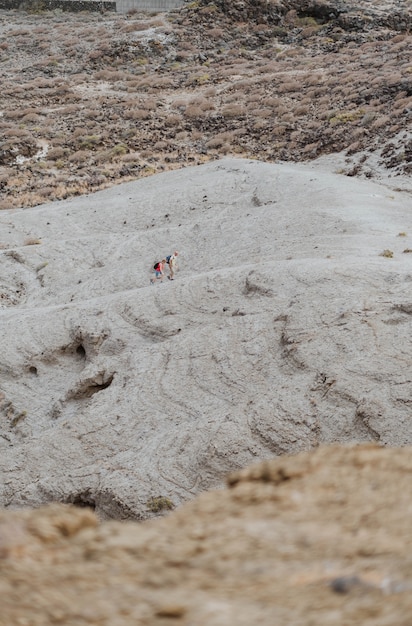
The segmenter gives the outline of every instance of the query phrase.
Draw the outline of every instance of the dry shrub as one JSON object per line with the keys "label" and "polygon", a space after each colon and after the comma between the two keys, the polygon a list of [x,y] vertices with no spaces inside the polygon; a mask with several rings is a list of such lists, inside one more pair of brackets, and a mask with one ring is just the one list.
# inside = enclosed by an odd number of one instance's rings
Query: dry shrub
{"label": "dry shrub", "polygon": [[140,158],[140,154],[136,152],[131,152],[127,154],[126,154],[121,157],[121,161],[125,163],[139,163],[141,159]]}
{"label": "dry shrub", "polygon": [[242,98],[242,94],[236,93],[237,92],[233,93],[225,94],[224,99],[224,104],[230,104],[234,103],[238,104],[240,99]]}
{"label": "dry shrub", "polygon": [[224,154],[225,155],[231,152],[241,152],[241,150],[236,148],[240,148],[238,147],[233,147],[233,148],[227,144],[224,144],[220,147],[219,152],[220,154]]}
{"label": "dry shrub", "polygon": [[412,109],[412,97],[408,97],[404,98],[401,98],[393,103],[393,109],[395,110],[399,110],[407,112],[408,109]]}
{"label": "dry shrub", "polygon": [[321,106],[329,105],[330,101],[330,96],[323,96],[317,99],[316,100],[316,105]]}
{"label": "dry shrub", "polygon": [[96,72],[95,77],[96,80],[111,82],[122,80],[124,73],[120,71],[116,71],[107,69],[106,69]]}
{"label": "dry shrub", "polygon": [[57,161],[57,160],[65,158],[68,153],[68,149],[66,148],[57,147],[49,150],[47,157],[50,161]]}
{"label": "dry shrub", "polygon": [[87,128],[85,127],[77,127],[72,133],[72,139],[75,139],[83,135],[87,134]]}
{"label": "dry shrub", "polygon": [[78,39],[73,37],[69,37],[69,38],[61,40],[59,45],[69,48],[77,45],[78,41]]}
{"label": "dry shrub", "polygon": [[220,148],[223,144],[224,143],[222,138],[218,136],[214,137],[213,137],[205,143],[206,148],[212,149],[216,148]]}
{"label": "dry shrub", "polygon": [[177,99],[171,102],[171,107],[173,108],[182,110],[185,109],[188,103],[188,100],[185,98],[177,98]]}
{"label": "dry shrub", "polygon": [[[127,81],[128,85],[128,87],[138,82],[136,74],[136,72],[135,72],[131,73],[125,73],[125,81]],[[137,73],[139,74],[143,73],[142,71],[138,71]]]}
{"label": "dry shrub", "polygon": [[264,84],[269,85],[273,88],[277,88],[278,84],[278,78],[274,75],[265,75],[261,77],[259,82],[263,85]]}
{"label": "dry shrub", "polygon": [[273,109],[267,108],[262,108],[258,109],[255,109],[251,111],[248,111],[249,114],[257,118],[270,118],[274,113]]}
{"label": "dry shrub", "polygon": [[12,126],[12,127],[2,131],[2,135],[5,137],[23,138],[27,138],[28,137],[33,138],[30,132],[25,129],[22,129],[16,126]]}
{"label": "dry shrub", "polygon": [[380,116],[372,122],[371,127],[372,128],[376,130],[384,127],[390,124],[391,120],[392,119],[388,116]]}
{"label": "dry shrub", "polygon": [[370,80],[370,86],[371,86],[375,88],[381,87],[382,85],[386,86],[386,82],[384,77],[380,75],[379,75],[374,78]]}
{"label": "dry shrub", "polygon": [[70,155],[68,158],[68,162],[76,164],[77,163],[81,163],[88,160],[89,155],[88,151],[83,150],[78,150]]}
{"label": "dry shrub", "polygon": [[16,207],[17,205],[17,200],[12,201],[14,200],[12,198],[9,198],[5,199],[0,199],[0,210],[8,210]]}
{"label": "dry shrub", "polygon": [[317,33],[321,27],[319,26],[308,26],[302,30],[301,35],[303,39],[307,39],[317,34]]}
{"label": "dry shrub", "polygon": [[181,131],[176,134],[175,139],[178,141],[186,141],[188,136],[187,132],[185,131]]}
{"label": "dry shrub", "polygon": [[222,146],[227,145],[233,140],[234,136],[234,132],[228,131],[214,136],[205,143],[206,148],[219,148]]}
{"label": "dry shrub", "polygon": [[28,36],[30,36],[30,31],[23,29],[16,29],[18,30],[10,31],[8,33],[8,37]]}
{"label": "dry shrub", "polygon": [[18,109],[8,110],[7,109],[3,111],[3,118],[13,120],[17,119],[21,119],[24,115],[24,111]]}
{"label": "dry shrub", "polygon": [[133,22],[135,32],[136,31],[141,31],[148,30],[151,26],[152,25],[150,21],[149,20],[145,21],[139,21],[141,20]]}
{"label": "dry shrub", "polygon": [[189,102],[189,106],[197,106],[203,111],[208,111],[216,109],[213,103],[213,102],[202,96],[198,96]]}
{"label": "dry shrub", "polygon": [[140,81],[136,79],[135,79],[128,81],[127,87],[126,91],[128,92],[126,93],[135,93],[138,89]]}
{"label": "dry shrub", "polygon": [[211,87],[206,88],[203,92],[203,95],[206,97],[212,97],[216,96],[216,88],[211,86]]}
{"label": "dry shrub", "polygon": [[[93,154],[93,161],[95,164],[104,163],[108,163],[112,161],[115,156],[111,150],[101,150],[101,151],[94,153]],[[119,155],[123,157],[126,155]]]}
{"label": "dry shrub", "polygon": [[139,88],[144,89],[144,88],[149,89],[163,89],[173,87],[175,81],[170,77],[165,76],[163,77],[156,75],[152,75],[141,80],[139,84]]}
{"label": "dry shrub", "polygon": [[281,117],[286,114],[290,111],[290,108],[285,105],[287,104],[284,104],[280,106],[273,112],[275,113],[277,117]]}
{"label": "dry shrub", "polygon": [[43,198],[47,198],[51,196],[54,196],[54,187],[46,186],[42,187],[38,190],[38,195]]}
{"label": "dry shrub", "polygon": [[119,30],[123,33],[127,33],[139,31],[144,29],[141,28],[141,23],[140,25],[138,22],[126,23],[120,25]]}
{"label": "dry shrub", "polygon": [[22,118],[22,122],[27,123],[37,123],[43,119],[38,115],[35,113],[29,113]]}
{"label": "dry shrub", "polygon": [[294,116],[292,112],[289,111],[277,116],[282,122],[283,123],[287,124],[291,124],[294,120]]}
{"label": "dry shrub", "polygon": [[352,102],[357,100],[359,94],[359,90],[355,90],[351,91],[348,89],[344,89],[342,92],[343,97],[344,95],[345,101],[346,102]]}
{"label": "dry shrub", "polygon": [[368,131],[367,132],[364,128],[358,127],[356,128],[355,128],[351,131],[351,135],[352,139],[360,139],[365,136],[365,135]]}
{"label": "dry shrub", "polygon": [[103,143],[102,135],[96,134],[94,135],[81,135],[76,138],[76,143],[80,149],[85,150],[91,150]]}
{"label": "dry shrub", "polygon": [[246,99],[248,103],[253,103],[258,102],[263,105],[266,104],[264,100],[262,100],[262,95],[258,92],[255,91],[248,95]]}
{"label": "dry shrub", "polygon": [[263,99],[262,100],[261,104],[267,107],[273,107],[275,108],[282,104],[282,100],[279,98],[270,96]]}
{"label": "dry shrub", "polygon": [[291,141],[296,142],[302,135],[302,131],[300,130],[295,131],[291,132],[290,137]]}
{"label": "dry shrub", "polygon": [[151,158],[153,154],[151,149],[144,149],[146,150],[141,150],[140,154],[141,158],[145,159],[149,159]]}
{"label": "dry shrub", "polygon": [[154,149],[160,151],[158,150],[162,151],[166,150],[169,146],[169,143],[166,141],[159,141],[154,144]]}
{"label": "dry shrub", "polygon": [[330,96],[330,88],[326,85],[322,85],[324,86],[319,86],[315,88],[308,89],[307,94],[307,96],[311,98],[311,100],[316,100],[320,97],[326,95],[324,94],[329,94]]}
{"label": "dry shrub", "polygon": [[147,98],[144,100],[139,101],[139,105],[143,110],[152,111],[156,110],[158,106],[158,101],[157,101],[152,98]]}
{"label": "dry shrub", "polygon": [[276,74],[279,70],[279,63],[276,61],[272,61],[272,62],[264,64],[257,68],[257,72],[261,74],[268,74],[268,73],[272,74]]}
{"label": "dry shrub", "polygon": [[316,153],[319,146],[319,143],[317,142],[315,143],[308,144],[302,149],[302,153],[307,154],[311,154],[314,156]]}
{"label": "dry shrub", "polygon": [[61,115],[72,115],[76,113],[82,109],[82,105],[80,104],[75,104],[74,105],[73,100],[77,101],[81,98],[75,97],[71,94],[65,99],[72,102],[66,105],[67,106],[62,107],[60,111]]}
{"label": "dry shrub", "polygon": [[297,57],[304,56],[304,54],[301,49],[297,48],[295,49],[285,49],[282,53],[282,55],[288,59],[293,59]]}
{"label": "dry shrub", "polygon": [[404,90],[397,93],[395,97],[395,102],[400,101],[398,100],[403,100],[408,99],[407,96],[408,96],[408,92]]}
{"label": "dry shrub", "polygon": [[313,86],[317,85],[321,82],[322,82],[324,78],[323,74],[307,74],[305,77],[305,83],[313,87]]}
{"label": "dry shrub", "polygon": [[217,40],[224,38],[224,30],[220,28],[212,28],[207,31],[207,35],[212,39]]}
{"label": "dry shrub", "polygon": [[287,134],[288,129],[286,125],[282,123],[278,125],[273,128],[273,133],[274,131],[275,136],[283,136]]}
{"label": "dry shrub", "polygon": [[228,119],[235,118],[243,117],[244,115],[244,109],[241,105],[231,104],[233,105],[224,106],[221,112],[224,118]]}
{"label": "dry shrub", "polygon": [[143,109],[134,109],[128,110],[126,109],[123,114],[123,118],[129,120],[140,120],[142,121],[150,119],[151,115],[152,114],[148,111]]}
{"label": "dry shrub", "polygon": [[294,112],[295,115],[300,117],[308,114],[309,110],[309,107],[307,106],[300,105],[295,108],[293,112]]}
{"label": "dry shrub", "polygon": [[184,116],[190,119],[203,118],[204,116],[204,112],[201,107],[194,105],[188,105],[185,110],[184,112]]}
{"label": "dry shrub", "polygon": [[54,86],[56,82],[60,81],[59,80],[54,78],[48,79],[40,77],[36,77],[31,83],[27,83],[26,88],[46,89]]}
{"label": "dry shrub", "polygon": [[235,73],[236,75],[236,71],[232,66],[228,69],[222,69],[220,70],[219,75],[223,78],[231,78]]}
{"label": "dry shrub", "polygon": [[395,86],[401,83],[402,81],[402,74],[397,72],[395,72],[389,76],[386,77],[386,85],[390,87]]}
{"label": "dry shrub", "polygon": [[181,119],[180,115],[176,114],[169,114],[164,118],[163,122],[166,127],[171,127],[180,125]]}
{"label": "dry shrub", "polygon": [[349,155],[355,154],[357,152],[361,149],[361,142],[357,141],[353,142],[347,147],[346,154]]}
{"label": "dry shrub", "polygon": [[159,28],[157,27],[162,27],[166,26],[164,19],[160,16],[155,16],[151,18],[149,22],[150,27]]}
{"label": "dry shrub", "polygon": [[268,121],[263,119],[257,119],[253,124],[253,129],[257,131],[258,131],[262,130],[266,128],[268,124]]}
{"label": "dry shrub", "polygon": [[89,60],[94,61],[98,61],[96,60],[103,59],[107,54],[108,50],[99,48],[93,50],[88,53],[88,56]]}
{"label": "dry shrub", "polygon": [[231,87],[232,90],[237,91],[243,91],[247,92],[254,86],[255,82],[253,79],[243,79],[234,83]]}
{"label": "dry shrub", "polygon": [[84,109],[83,113],[83,117],[86,119],[94,119],[99,120],[99,121],[103,119],[102,114],[102,112],[98,109]]}

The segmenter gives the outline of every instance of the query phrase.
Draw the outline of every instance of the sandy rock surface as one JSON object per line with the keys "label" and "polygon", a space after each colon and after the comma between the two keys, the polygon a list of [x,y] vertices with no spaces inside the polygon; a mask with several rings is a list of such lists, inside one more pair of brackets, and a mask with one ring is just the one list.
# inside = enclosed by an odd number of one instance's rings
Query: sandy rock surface
{"label": "sandy rock surface", "polygon": [[105,522],[100,525],[91,511],[58,505],[29,512],[0,512],[0,626],[13,624],[85,626],[180,625],[206,624],[214,626],[287,624],[297,626],[361,624],[365,626],[409,626],[412,609],[411,515],[412,509],[410,478],[412,469],[411,448],[385,449],[377,446],[335,447],[284,457],[255,466],[228,477],[230,488],[204,494],[164,519],[138,524],[131,522]]}
{"label": "sandy rock surface", "polygon": [[[266,164],[253,160],[227,159],[197,167],[166,173],[79,198],[33,208],[1,212],[0,459],[1,507],[35,506],[52,501],[90,505],[101,518],[146,518],[169,510],[204,490],[221,485],[227,472],[276,455],[306,450],[330,442],[373,441],[392,446],[412,445],[411,403],[412,221],[410,195],[373,182],[352,180],[313,165]],[[150,286],[152,263],[175,249],[180,253],[176,281]]]}

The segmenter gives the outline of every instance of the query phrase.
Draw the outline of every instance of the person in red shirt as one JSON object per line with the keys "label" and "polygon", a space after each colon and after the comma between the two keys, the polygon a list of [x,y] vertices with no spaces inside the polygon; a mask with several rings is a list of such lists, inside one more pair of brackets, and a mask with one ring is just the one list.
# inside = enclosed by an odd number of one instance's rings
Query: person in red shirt
{"label": "person in red shirt", "polygon": [[154,284],[155,280],[160,280],[160,282],[163,282],[164,274],[164,268],[166,263],[166,259],[162,259],[164,260],[158,262],[154,265],[155,277],[150,280],[151,284]]}

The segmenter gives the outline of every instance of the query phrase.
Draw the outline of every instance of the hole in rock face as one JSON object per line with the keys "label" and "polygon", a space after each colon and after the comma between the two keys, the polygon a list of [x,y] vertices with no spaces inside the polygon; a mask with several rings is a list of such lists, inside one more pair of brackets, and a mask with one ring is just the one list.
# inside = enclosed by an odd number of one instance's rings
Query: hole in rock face
{"label": "hole in rock face", "polygon": [[83,400],[89,398],[95,394],[109,387],[112,383],[114,378],[114,374],[112,374],[103,382],[101,382],[101,377],[99,376],[94,379],[89,379],[85,381],[78,387],[71,392],[68,397],[73,400]]}
{"label": "hole in rock face", "polygon": [[99,384],[95,383],[91,384],[84,389],[83,388],[83,392],[81,395],[84,397],[89,397],[109,387],[113,381],[114,375],[111,375],[105,383]]}
{"label": "hole in rock face", "polygon": [[29,370],[30,374],[31,374],[35,376],[37,376],[38,372],[37,368],[34,366],[30,366]]}
{"label": "hole in rock face", "polygon": [[82,344],[78,344],[80,345],[76,348],[76,353],[80,358],[85,359],[86,357],[86,352],[84,347]]}
{"label": "hole in rock face", "polygon": [[96,503],[91,493],[87,491],[88,492],[79,493],[74,495],[68,499],[68,503],[72,504],[75,506],[82,508],[89,508],[95,511],[96,507]]}

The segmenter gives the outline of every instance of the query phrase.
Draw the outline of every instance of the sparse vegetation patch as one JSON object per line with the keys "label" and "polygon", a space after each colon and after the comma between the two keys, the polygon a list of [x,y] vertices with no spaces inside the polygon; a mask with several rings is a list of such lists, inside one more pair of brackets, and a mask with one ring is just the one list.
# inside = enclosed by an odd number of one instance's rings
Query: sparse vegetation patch
{"label": "sparse vegetation patch", "polygon": [[[163,170],[191,165],[231,154],[272,161],[302,161],[345,149],[350,156],[367,151],[380,151],[382,163],[396,174],[411,174],[412,141],[407,129],[411,126],[412,76],[410,53],[412,46],[410,5],[402,0],[394,10],[362,5],[340,7],[330,3],[271,2],[251,0],[236,4],[219,1],[197,0],[169,13],[151,17],[143,13],[87,15],[65,13],[64,17],[47,11],[37,14],[4,10],[0,27],[0,152],[1,208],[31,206],[41,202],[79,194]],[[350,175],[371,175],[361,162],[346,172]],[[48,145],[48,153],[37,163],[40,146]],[[126,161],[127,154],[134,154],[132,161]]]}

